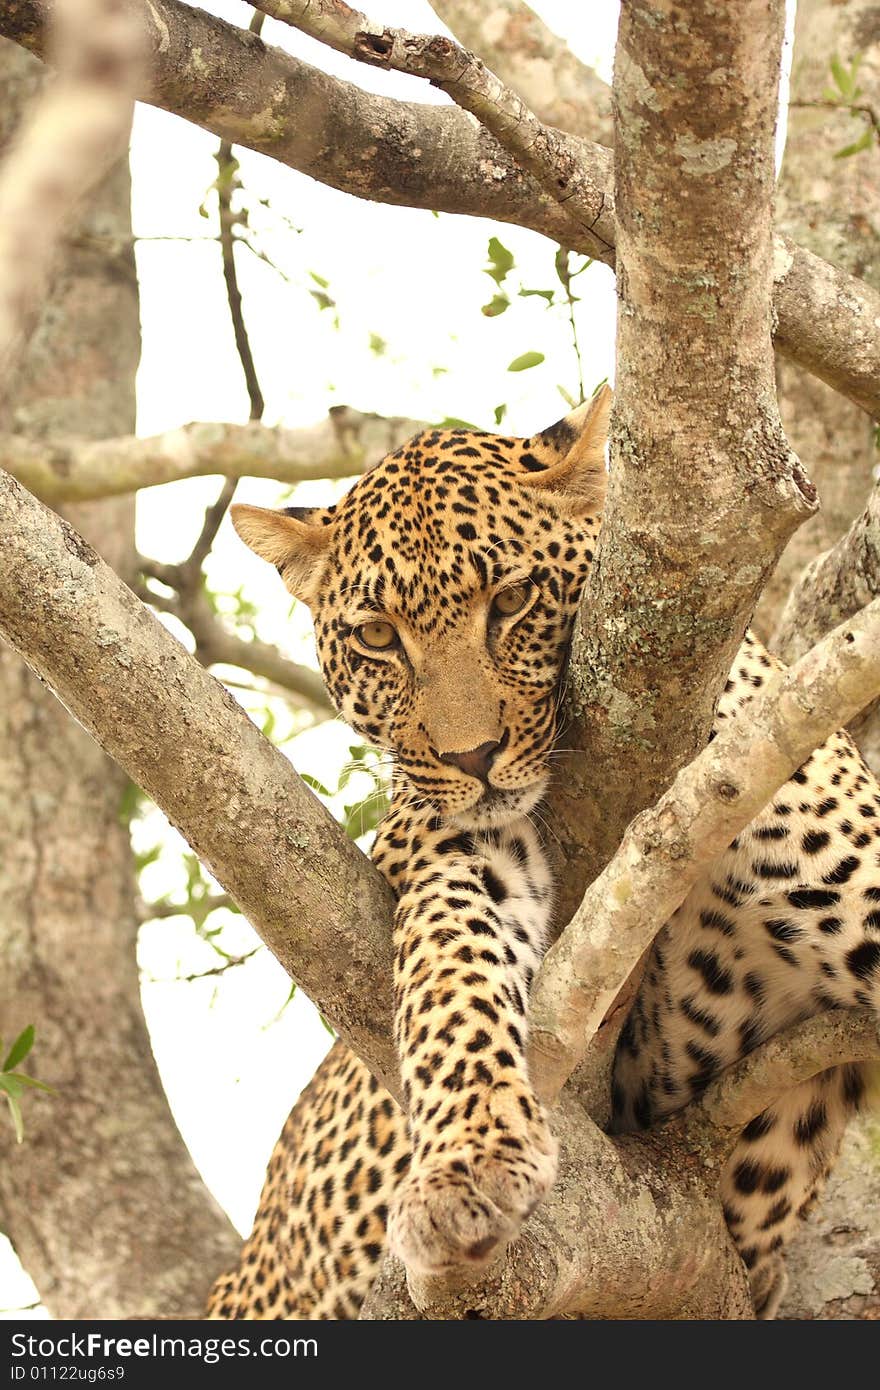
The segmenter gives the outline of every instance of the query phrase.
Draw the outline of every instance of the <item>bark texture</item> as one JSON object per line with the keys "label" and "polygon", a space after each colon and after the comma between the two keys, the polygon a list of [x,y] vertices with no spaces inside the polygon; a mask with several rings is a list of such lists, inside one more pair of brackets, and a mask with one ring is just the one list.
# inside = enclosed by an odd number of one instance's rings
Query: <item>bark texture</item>
{"label": "bark texture", "polygon": [[[202,1185],[168,1111],[141,1014],[135,956],[135,887],[127,827],[119,818],[126,779],[7,646],[0,645],[0,956],[0,1017],[5,1037],[31,1022],[37,1026],[34,1072],[57,1089],[57,1097],[25,1097],[25,1144],[16,1146],[10,1125],[0,1124],[0,1219],[46,1304],[56,1317],[196,1316],[211,1281],[237,1249],[237,1237]],[[52,298],[17,379],[3,426],[46,444],[55,432],[116,435],[132,429],[139,325],[133,263],[111,264],[92,252],[72,254],[56,277]],[[69,513],[123,575],[132,575],[134,510],[128,500]],[[9,43],[0,45],[0,146],[5,145],[23,103],[37,91],[40,65]],[[128,173],[121,165],[90,203],[88,221],[94,233],[128,235]]]}
{"label": "bark texture", "polygon": [[[840,726],[880,693],[880,600],[876,600],[814,648],[790,671],[775,677],[749,709],[725,727],[678,776],[668,791],[630,825],[612,861],[591,885],[570,923],[545,957],[535,985],[530,1014],[531,1073],[538,1091],[547,1101],[557,1096],[576,1065],[583,1059],[621,985],[704,870],[766,804],[809,754]],[[609,1078],[600,1066],[591,1089],[597,1100],[608,1096]]]}
{"label": "bark texture", "polygon": [[[800,245],[880,291],[880,149],[877,145],[847,158],[836,157],[864,128],[864,123],[844,108],[825,104],[827,89],[833,89],[829,61],[836,56],[846,68],[859,56],[858,81],[863,99],[880,111],[880,12],[874,0],[854,0],[835,5],[823,0],[800,0],[797,11],[786,146],[777,195],[777,227]],[[793,536],[760,600],[753,623],[758,632],[786,660],[776,626],[788,592],[806,565],[840,538],[864,506],[877,456],[871,419],[864,412],[805,371],[780,357],[777,362],[777,391],[783,423],[819,494],[821,509]],[[843,609],[828,622],[828,628],[846,614]]]}
{"label": "bark texture", "polygon": [[[76,532],[48,511],[7,474],[0,476],[0,628],[84,726],[161,808],[240,907],[283,965],[368,1065],[394,1090],[397,1072],[391,1036],[391,894],[383,880],[303,782],[280,751],[267,742],[228,693],[149,612]],[[388,981],[388,990],[365,988],[365,981]]]}
{"label": "bark texture", "polygon": [[[787,433],[818,489],[822,509],[793,536],[759,603],[754,625],[782,658],[791,662],[838,621],[875,596],[880,585],[880,497],[869,488],[878,457],[871,420],[847,399],[781,357],[777,362],[777,394]],[[857,57],[860,98],[880,111],[880,11],[875,0],[850,0],[845,4],[830,4],[825,0],[798,0],[787,140],[777,199],[777,224],[795,241],[880,290],[880,150],[876,145],[852,157],[834,157],[864,130],[864,119],[826,104],[832,56],[848,68]],[[796,1318],[880,1317],[880,1158],[876,1118],[866,1117],[852,1126],[823,1198],[786,1257],[790,1281],[781,1316]],[[870,713],[851,726],[868,763],[880,773],[880,719]]]}
{"label": "bark texture", "polygon": [[880,1121],[876,1107],[848,1131],[829,1185],[805,1226],[788,1251],[786,1259],[790,1285],[780,1311],[781,1318],[804,1320],[880,1319],[880,1240],[878,1236],[878,1214],[880,1210]]}
{"label": "bark texture", "polygon": [[619,324],[617,384],[612,429],[612,465],[602,533],[573,645],[568,701],[572,722],[566,740],[575,749],[551,803],[567,866],[562,921],[613,852],[629,819],[655,798],[708,737],[715,702],[762,587],[788,538],[816,504],[813,490],[786,441],[776,410],[769,314],[772,261],[773,140],[782,20],[781,6],[752,2],[720,13],[715,5],[693,4],[682,27],[672,4],[646,6],[638,0],[622,10],[615,74]]}
{"label": "bark texture", "polygon": [[613,139],[611,88],[591,69],[578,60],[566,43],[550,30],[523,0],[435,0],[431,0],[431,7],[465,47],[476,52],[501,79],[519,93],[543,122],[609,147]]}
{"label": "bark texture", "polygon": [[328,418],[312,426],[294,430],[252,422],[244,425],[198,421],[147,439],[126,435],[116,439],[60,438],[45,441],[14,434],[0,437],[0,466],[20,480],[28,489],[50,505],[124,495],[142,488],[208,475],[267,478],[290,484],[312,479],[341,478],[356,475],[425,427],[424,422],[375,416],[342,406],[331,408]]}
{"label": "bark texture", "polygon": [[778,622],[774,639],[774,650],[788,662],[794,661],[819,640],[833,623],[865,606],[880,592],[880,488],[875,486],[869,493],[866,506],[848,530],[832,548],[816,556],[800,574]]}
{"label": "bark texture", "polygon": [[136,12],[114,0],[68,0],[54,11],[49,35],[50,57],[55,67],[54,80],[44,88],[40,100],[27,109],[7,149],[0,175],[0,264],[16,267],[16,274],[0,279],[0,401],[10,386],[13,371],[44,300],[58,238],[73,211],[126,149],[133,110],[133,91],[138,81],[143,35]]}
{"label": "bark texture", "polygon": [[[366,94],[262,43],[258,37],[174,0],[149,0],[144,9],[152,77],[138,95],[235,143],[255,149],[343,191],[389,203],[487,217],[529,227],[573,248],[614,264],[613,159],[605,148],[572,138],[565,173],[582,189],[594,189],[595,216],[601,219],[601,239],[597,241],[584,217],[574,218],[530,176],[495,138],[460,111],[394,101]],[[867,409],[880,415],[880,294],[783,237],[774,241],[775,339],[780,350]],[[41,55],[45,47],[43,11],[37,0],[10,0],[0,14],[0,33]]]}

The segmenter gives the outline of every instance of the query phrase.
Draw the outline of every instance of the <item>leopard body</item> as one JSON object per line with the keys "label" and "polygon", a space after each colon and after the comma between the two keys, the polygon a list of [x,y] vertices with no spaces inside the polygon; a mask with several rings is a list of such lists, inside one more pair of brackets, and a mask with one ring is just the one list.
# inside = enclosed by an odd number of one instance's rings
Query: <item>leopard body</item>
{"label": "leopard body", "polygon": [[[366,738],[395,754],[394,794],[371,854],[395,893],[395,1011],[403,1109],[338,1041],[292,1112],[273,1153],[254,1226],[238,1266],[213,1289],[209,1315],[220,1318],[356,1318],[388,1243],[411,1267],[432,1272],[483,1261],[515,1232],[554,1181],[555,1143],[525,1064],[528,992],[552,925],[553,885],[532,815],[547,786],[568,640],[598,537],[604,479],[603,449],[608,403],[605,393],[575,416],[528,440],[460,431],[427,431],[365,475],[334,509],[291,514],[239,507],[235,522],[243,539],[280,569],[290,591],[311,605],[324,678],[342,716]],[[880,1003],[880,791],[852,742],[841,732],[815,753],[717,861],[657,938],[619,1047],[614,1076],[614,1128],[648,1126],[698,1095],[711,1079],[775,1032],[817,1011]],[[723,1175],[720,1195],[732,1235],[748,1268],[758,1315],[773,1316],[785,1285],[780,1252],[820,1186],[864,1088],[860,1068],[844,1066],[815,1077],[749,1123]],[[778,663],[747,633],[716,713],[716,729],[750,702]]]}

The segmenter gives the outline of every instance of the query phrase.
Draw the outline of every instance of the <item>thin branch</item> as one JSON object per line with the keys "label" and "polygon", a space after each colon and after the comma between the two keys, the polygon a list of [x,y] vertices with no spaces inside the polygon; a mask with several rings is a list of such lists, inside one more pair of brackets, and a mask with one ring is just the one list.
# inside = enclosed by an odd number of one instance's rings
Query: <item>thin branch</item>
{"label": "thin branch", "polygon": [[381,877],[297,775],[288,760],[266,740],[221,684],[206,672],[64,520],[41,505],[8,475],[0,473],[0,632],[54,690],[74,716],[160,807],[290,974],[356,1052],[394,1090],[397,1084],[391,1020],[391,922],[394,899]]}
{"label": "thin branch", "polygon": [[281,691],[294,696],[311,709],[317,722],[336,716],[319,673],[288,659],[278,648],[257,640],[247,641],[228,631],[211,608],[201,587],[181,593],[181,566],[165,564],[146,557],[139,557],[140,573],[174,590],[171,596],[159,593],[143,585],[135,585],[135,591],[143,602],[178,619],[191,633],[195,643],[195,656],[204,667],[221,665],[237,667],[269,681]]}
{"label": "thin branch", "polygon": [[869,124],[873,128],[876,138],[880,143],[880,115],[870,103],[852,101],[824,99],[801,99],[790,101],[789,105],[791,109],[798,108],[812,108],[842,110],[853,114],[864,116]]}
{"label": "thin branch", "polygon": [[271,479],[286,485],[321,478],[336,479],[355,475],[426,427],[425,422],[401,418],[383,418],[341,406],[332,408],[327,418],[316,425],[295,429],[252,423],[245,425],[198,421],[143,440],[130,436],[106,440],[76,439],[30,440],[21,435],[0,436],[0,465],[49,505],[106,498],[193,477],[219,475],[234,478],[250,477]]}
{"label": "thin branch", "polygon": [[812,561],[798,578],[790,593],[771,642],[771,649],[789,663],[800,656],[832,627],[880,595],[880,483],[870,491],[865,509],[835,545]]}
{"label": "thin branch", "polygon": [[431,0],[431,7],[467,49],[477,52],[502,80],[518,92],[544,123],[608,146],[612,146],[611,89],[593,69],[579,60],[566,42],[555,34],[523,0]]}
{"label": "thin branch", "polygon": [[[232,209],[233,194],[240,185],[237,177],[238,163],[234,156],[231,141],[222,139],[215,157],[218,165],[217,187],[219,211],[219,238],[228,303],[233,325],[236,347],[244,375],[250,403],[250,420],[255,421],[262,420],[265,404],[243,315],[242,302],[234,256],[234,228],[238,219]],[[248,30],[258,37],[261,32],[265,17],[260,11],[254,10]]]}
{"label": "thin branch", "polygon": [[213,546],[217,533],[235,493],[238,483],[238,479],[228,479],[223,483],[216,501],[205,510],[202,528],[190,554],[180,567],[180,590],[182,594],[195,587],[200,581],[202,566]]}
{"label": "thin branch", "polygon": [[[243,315],[241,295],[235,262],[233,229],[237,219],[232,209],[232,196],[238,184],[236,175],[238,167],[230,141],[222,140],[216,155],[218,167],[217,190],[218,194],[220,229],[219,238],[228,303],[233,326],[236,348],[243,371],[250,404],[250,420],[261,420],[264,413],[265,404]],[[251,31],[258,32],[252,20]],[[254,17],[262,21],[263,15]]]}
{"label": "thin branch", "polygon": [[16,137],[0,171],[0,392],[9,390],[15,363],[34,324],[46,290],[58,242],[77,206],[125,148],[133,109],[132,94],[140,79],[144,37],[136,12],[117,0],[67,0],[53,9],[50,43],[58,78],[43,89],[32,113]]}
{"label": "thin branch", "polygon": [[[577,222],[529,176],[490,134],[457,109],[402,102],[366,93],[265,44],[250,33],[175,0],[142,0],[141,12],[151,46],[151,69],[137,96],[243,146],[254,149],[352,195],[393,204],[485,217],[531,228],[578,251],[613,263],[613,251],[582,234]],[[781,351],[876,416],[880,416],[880,294],[780,236],[775,241],[775,343]],[[0,10],[0,33],[41,56],[45,54],[44,14],[36,0],[21,0]],[[583,140],[577,142],[578,162],[611,205],[613,175],[610,152]],[[333,141],[315,139],[315,131],[333,131]],[[603,220],[603,236],[616,234]]]}
{"label": "thin branch", "polygon": [[[251,422],[261,422],[265,409],[265,403],[244,318],[236,265],[234,229],[237,219],[232,209],[233,194],[240,185],[237,175],[238,166],[230,141],[221,140],[216,156],[218,167],[217,187],[219,220],[219,240],[228,305],[232,322],[235,343],[249,398]],[[206,510],[201,531],[188,558],[179,566],[178,596],[182,607],[186,606],[202,582],[202,567],[209,554],[236,490],[238,480],[226,478],[215,502]],[[250,32],[260,35],[265,17],[255,10],[249,25]]]}
{"label": "thin branch", "polygon": [[150,984],[189,983],[201,980],[223,976],[229,971],[244,964],[265,948],[261,945],[239,955],[231,955],[222,963],[216,966],[205,970],[167,978],[146,976]]}
{"label": "thin branch", "polygon": [[416,35],[379,24],[339,0],[259,0],[259,9],[365,64],[424,78],[450,95],[457,105],[470,112],[535,179],[547,195],[561,204],[593,251],[610,255],[613,245],[613,200],[582,158],[581,143],[564,132],[543,123],[519,96],[496,77],[477,56],[444,36]]}
{"label": "thin branch", "polygon": [[[189,915],[186,904],[178,904],[164,899],[152,902],[140,898],[135,906],[138,920],[142,923],[154,920],[160,920]],[[205,910],[205,915],[222,908],[234,908],[234,901],[228,893],[214,893],[199,901],[199,908]]]}
{"label": "thin branch", "polygon": [[689,766],[682,770],[665,796],[631,823],[613,859],[587,891],[573,919],[546,956],[536,982],[531,1009],[531,1073],[541,1096],[552,1101],[587,1051],[609,1005],[646,948],[704,870],[819,744],[880,692],[880,599],[829,635],[788,671],[777,675]]}
{"label": "thin branch", "polygon": [[722,1160],[733,1150],[746,1124],[801,1083],[830,1068],[843,1064],[880,1061],[880,1027],[875,1012],[868,1010],[832,1010],[811,1017],[775,1035],[716,1078],[699,1099],[681,1113],[680,1122],[691,1143],[707,1145]]}
{"label": "thin branch", "polygon": [[[570,253],[567,248],[560,247],[557,253],[556,260],[557,273],[565,293],[570,334],[577,366],[578,388],[578,403],[584,403],[585,397],[582,356],[578,335],[574,307],[576,300],[572,290],[572,277],[569,264]],[[586,262],[582,270],[590,263]]]}

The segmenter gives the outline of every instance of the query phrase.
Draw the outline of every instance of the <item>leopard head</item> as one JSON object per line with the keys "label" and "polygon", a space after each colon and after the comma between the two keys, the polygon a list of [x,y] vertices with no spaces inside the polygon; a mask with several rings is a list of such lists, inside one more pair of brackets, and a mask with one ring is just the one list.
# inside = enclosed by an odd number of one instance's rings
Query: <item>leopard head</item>
{"label": "leopard head", "polygon": [[517,439],[462,429],[424,431],[372,469],[333,508],[270,510],[244,505],[231,508],[234,525],[247,545],[278,568],[289,591],[311,607],[323,677],[341,716],[366,739],[393,752],[399,774],[415,794],[446,818],[468,829],[499,825],[534,808],[546,789],[561,679],[576,610],[597,540],[605,482],[604,449],[612,393],[605,387],[588,403],[539,435]]}

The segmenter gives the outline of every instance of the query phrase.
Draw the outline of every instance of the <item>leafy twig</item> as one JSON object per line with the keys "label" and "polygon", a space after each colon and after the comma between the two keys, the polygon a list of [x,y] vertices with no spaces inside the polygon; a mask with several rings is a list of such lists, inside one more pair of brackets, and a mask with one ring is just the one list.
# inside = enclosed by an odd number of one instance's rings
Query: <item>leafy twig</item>
{"label": "leafy twig", "polygon": [[[0,1094],[4,1095],[10,1112],[18,1143],[23,1142],[24,1130],[20,1103],[21,1097],[28,1088],[36,1089],[49,1094],[56,1094],[50,1086],[18,1070],[19,1065],[33,1048],[35,1037],[34,1025],[27,1025],[12,1043],[0,1068]],[[0,1056],[4,1046],[0,1040]]]}

